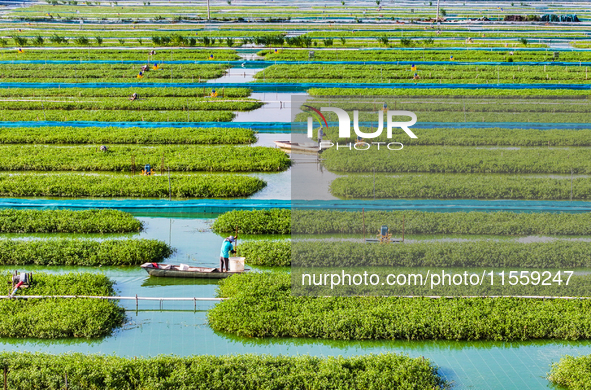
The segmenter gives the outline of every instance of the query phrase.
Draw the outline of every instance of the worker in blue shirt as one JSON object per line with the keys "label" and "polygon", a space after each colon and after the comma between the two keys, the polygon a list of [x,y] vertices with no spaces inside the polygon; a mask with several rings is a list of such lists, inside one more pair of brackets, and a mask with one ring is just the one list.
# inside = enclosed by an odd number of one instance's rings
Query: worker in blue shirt
{"label": "worker in blue shirt", "polygon": [[[236,239],[234,236],[230,236],[223,241],[220,254],[220,272],[229,272],[229,257],[230,253],[235,254],[236,252],[234,249],[233,244]],[[223,270],[225,266],[225,271]]]}

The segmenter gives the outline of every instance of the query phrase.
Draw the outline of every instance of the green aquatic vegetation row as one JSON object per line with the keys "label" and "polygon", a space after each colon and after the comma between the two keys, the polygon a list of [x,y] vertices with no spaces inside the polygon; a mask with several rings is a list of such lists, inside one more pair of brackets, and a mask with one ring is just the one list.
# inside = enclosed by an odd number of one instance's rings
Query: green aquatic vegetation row
{"label": "green aquatic vegetation row", "polygon": [[33,264],[37,265],[102,266],[140,265],[146,262],[159,262],[170,256],[173,252],[172,248],[162,241],[147,239],[115,239],[99,241],[80,239],[21,240],[1,239],[0,244],[0,265],[22,265]]}
{"label": "green aquatic vegetation row", "polygon": [[28,121],[87,121],[110,122],[230,122],[236,115],[230,111],[162,111],[151,110],[147,111],[115,110],[42,110],[44,109],[19,111],[20,110],[4,110],[0,109],[0,120],[9,122]]}
{"label": "green aquatic vegetation row", "polygon": [[60,390],[64,388],[67,374],[67,388],[74,390],[138,389],[153,390],[166,388],[174,389],[256,390],[269,389],[352,390],[356,389],[381,390],[396,388],[402,390],[447,388],[449,384],[442,379],[436,366],[423,357],[411,358],[405,355],[392,353],[363,355],[351,357],[278,356],[249,354],[221,356],[203,355],[183,357],[161,355],[150,358],[127,358],[114,356],[73,353],[62,354],[3,352],[0,356],[0,366],[8,370],[8,388],[16,390],[26,390],[37,388]]}
{"label": "green aquatic vegetation row", "polygon": [[245,262],[250,265],[271,266],[291,266],[291,241],[287,240],[267,241],[269,240],[253,240],[251,241],[241,241],[238,250],[238,255],[246,258]]}
{"label": "green aquatic vegetation row", "polygon": [[[82,88],[76,87],[60,89],[62,88],[8,88],[0,89],[0,97],[31,97],[42,99],[53,97],[64,97],[74,99],[90,97],[107,97],[111,98],[124,97],[128,98],[134,93],[138,93],[140,98],[157,97],[165,97],[169,98],[173,97],[198,98],[211,96],[212,88],[205,85],[201,88],[188,88],[174,87],[158,88],[142,87],[141,89],[129,87],[130,88]],[[250,88],[223,88],[218,90],[220,97],[235,98],[246,97],[250,96],[251,92]]]}
{"label": "green aquatic vegetation row", "polygon": [[[403,140],[403,145],[422,145],[427,146],[431,145],[452,146],[539,146],[591,146],[591,130],[545,130],[527,129],[487,128],[483,129],[469,128],[459,130],[450,128],[436,128],[432,129],[411,129],[417,138],[407,138]],[[338,139],[338,129],[331,128],[324,133],[327,139]],[[389,142],[384,131],[381,136],[374,138],[371,142]],[[339,138],[339,143],[354,142],[355,134],[349,139]],[[373,132],[369,128],[360,128],[365,132]],[[2,133],[0,131],[0,143]]]}
{"label": "green aquatic vegetation row", "polygon": [[75,174],[0,174],[0,196],[11,197],[99,197],[115,198],[119,197],[150,198],[209,198],[244,197],[252,195],[265,187],[267,182],[255,177],[232,175],[173,175],[170,179],[165,175],[145,176]]}
{"label": "green aquatic vegetation row", "polygon": [[267,210],[234,210],[221,214],[214,222],[212,226],[213,231],[220,233],[230,233],[235,232],[238,228],[238,233],[247,234],[289,234],[291,230],[291,210],[287,209],[271,209]]}
{"label": "green aquatic vegetation row", "polygon": [[[257,81],[275,82],[285,82],[318,83],[322,82],[333,83],[353,82],[358,83],[437,83],[441,82],[458,84],[535,83],[543,83],[590,84],[591,80],[585,67],[565,67],[551,66],[546,68],[542,65],[511,67],[487,65],[420,65],[417,71],[411,71],[410,65],[314,65],[290,64],[288,65],[273,65],[258,73],[254,76]],[[413,78],[416,72],[420,78]]]}
{"label": "green aquatic vegetation row", "polygon": [[332,171],[341,172],[406,172],[467,173],[541,173],[586,174],[591,173],[591,163],[588,158],[588,151],[584,149],[525,148],[513,149],[448,147],[430,146],[415,146],[396,151],[389,150],[384,147],[365,152],[341,147],[338,151],[334,146],[323,153],[325,167]]}
{"label": "green aquatic vegetation row", "polygon": [[373,89],[351,88],[312,88],[307,91],[311,96],[324,97],[360,96],[409,97],[448,97],[453,98],[472,97],[495,98],[545,98],[554,100],[558,98],[579,99],[590,99],[589,90],[554,89],[497,89],[493,88],[479,89],[425,88],[418,89],[400,88],[377,88]]}
{"label": "green aquatic vegetation row", "polygon": [[385,199],[408,198],[435,199],[517,199],[540,200],[570,200],[572,191],[572,199],[591,199],[591,180],[587,178],[577,178],[572,180],[568,177],[558,178],[543,178],[508,175],[500,176],[472,174],[437,175],[427,174],[422,175],[382,176],[355,176],[339,177],[330,184],[330,192],[336,196],[346,198],[380,198]]}
{"label": "green aquatic vegetation row", "polygon": [[[37,82],[41,80],[47,80],[51,82],[93,82],[111,82],[123,79],[138,81],[137,76],[142,69],[142,64],[20,64],[0,64],[0,82]],[[224,75],[227,65],[213,64],[161,64],[157,70],[151,68],[143,73],[141,81],[164,82],[172,82],[178,79],[193,79],[197,81],[218,78]]]}
{"label": "green aquatic vegetation row", "polygon": [[112,171],[131,172],[133,167],[132,163],[134,159],[138,173],[146,163],[156,170],[186,171],[236,172],[279,171],[286,170],[290,165],[290,160],[286,153],[276,148],[221,145],[217,146],[169,145],[149,146],[123,145],[109,145],[107,152],[101,152],[98,145],[86,146],[1,145],[0,153],[3,157],[0,163],[0,170],[71,171]]}
{"label": "green aquatic vegetation row", "polygon": [[24,100],[20,99],[0,100],[3,111],[16,110],[42,110],[44,115],[48,111],[58,110],[65,111],[83,110],[126,111],[221,111],[227,110],[232,111],[249,111],[261,107],[264,103],[252,99],[206,98],[172,98],[151,98],[143,97],[133,102],[127,97],[114,98],[110,97],[88,97],[90,98],[62,99],[58,100],[36,99]]}
{"label": "green aquatic vegetation row", "polygon": [[551,369],[547,379],[555,385],[560,386],[565,389],[574,390],[586,390],[590,388],[591,384],[591,355],[574,356],[566,355],[559,359],[559,361],[552,364]]}
{"label": "green aquatic vegetation row", "polygon": [[[474,211],[468,212],[428,212],[412,210],[390,211],[378,211],[372,210],[361,212],[361,205],[357,211],[315,210],[297,210],[293,212],[289,209],[255,210],[250,211],[236,210],[225,213],[219,216],[214,223],[213,228],[215,232],[234,232],[235,227],[239,226],[239,231],[248,234],[324,234],[332,233],[355,234],[364,234],[363,220],[365,220],[365,233],[370,235],[379,233],[381,225],[387,225],[393,234],[401,234],[403,218],[405,222],[404,228],[406,234],[457,234],[482,235],[591,235],[591,213],[524,213],[503,211],[487,212]],[[247,228],[258,220],[264,221],[260,228],[252,230]]]}
{"label": "green aquatic vegetation row", "polygon": [[[147,61],[149,55],[150,49],[101,49],[73,49],[65,48],[57,50],[48,50],[29,48],[25,48],[23,53],[18,53],[16,49],[12,51],[5,51],[0,54],[0,60],[80,60],[84,61],[89,60],[126,60]],[[240,58],[234,50],[214,49],[184,49],[166,49],[162,50],[156,49],[156,54],[150,57],[150,64],[157,63],[166,63],[166,61],[183,60],[208,60],[212,54],[215,60],[237,60]]]}
{"label": "green aquatic vegetation row", "polygon": [[[59,338],[92,338],[104,336],[110,334],[113,329],[121,325],[124,319],[123,311],[112,301],[93,299],[1,299],[0,304],[0,337],[28,337],[52,339]],[[17,295],[85,295],[104,296],[113,295],[114,291],[111,282],[105,275],[88,273],[52,275],[36,272],[33,276],[34,282],[30,288],[18,290]],[[4,281],[9,282],[10,275],[4,273]],[[11,287],[7,284],[7,290]]]}
{"label": "green aquatic vegetation row", "polygon": [[71,210],[38,210],[16,209],[0,209],[0,233],[115,233],[138,232],[142,230],[143,223],[128,213],[117,210],[81,210],[77,211]]}
{"label": "green aquatic vegetation row", "polygon": [[[449,57],[454,56],[454,61],[467,62],[484,62],[488,61],[505,62],[510,58],[515,62],[541,62],[553,60],[553,51],[528,51],[524,50],[514,51],[511,49],[490,51],[476,50],[448,50],[442,51],[425,49],[409,51],[397,50],[377,50],[320,50],[315,53],[315,60],[332,61],[418,61],[448,61],[453,64]],[[308,61],[308,51],[283,49],[276,53],[272,50],[267,50],[260,52],[268,60],[285,60]],[[572,62],[587,61],[591,60],[591,53],[583,52],[560,52],[560,61]],[[512,50],[513,54],[509,54]]]}
{"label": "green aquatic vegetation row", "polygon": [[503,298],[459,298],[445,299],[378,297],[307,297],[291,295],[291,277],[289,273],[267,272],[239,275],[222,281],[218,291],[219,296],[232,298],[218,304],[208,312],[208,321],[213,330],[249,337],[297,337],[351,340],[383,339],[422,340],[428,339],[459,340],[493,340],[502,341],[544,339],[556,339],[575,340],[591,338],[591,300],[558,300]]}
{"label": "green aquatic vegetation row", "polygon": [[360,244],[359,242],[339,241],[286,240],[268,241],[243,241],[239,247],[239,255],[246,257],[246,264],[265,266],[291,266],[293,261],[299,267],[341,267],[366,266],[427,267],[486,267],[561,268],[591,267],[591,246],[590,242],[574,241],[558,241],[531,243],[511,242],[501,242],[489,240],[482,240],[467,242],[422,242],[391,245]]}
{"label": "green aquatic vegetation row", "polygon": [[100,127],[10,127],[6,128],[0,127],[0,144],[130,144],[245,144],[256,143],[256,137],[253,130],[242,128],[194,128],[190,127],[178,128]]}
{"label": "green aquatic vegetation row", "polygon": [[[363,245],[358,242],[342,241],[315,241],[304,240],[292,242],[287,254],[293,256],[293,263],[303,267],[341,267],[364,266],[423,267],[491,267],[498,268],[509,267],[536,268],[591,268],[591,242],[558,240],[545,242],[524,243],[511,241],[486,240],[451,242],[420,242],[389,245],[367,244]],[[266,259],[259,255],[261,265],[290,265],[288,264],[271,264],[275,262],[284,263],[284,258],[277,256],[277,252],[270,252]],[[274,245],[282,249],[287,244],[283,242]],[[263,264],[265,260],[270,264]]]}

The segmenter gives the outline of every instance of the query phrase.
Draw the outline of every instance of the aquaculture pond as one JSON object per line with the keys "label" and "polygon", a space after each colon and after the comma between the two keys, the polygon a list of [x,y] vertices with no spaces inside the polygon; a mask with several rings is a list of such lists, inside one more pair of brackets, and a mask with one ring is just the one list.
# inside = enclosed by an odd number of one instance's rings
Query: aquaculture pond
{"label": "aquaculture pond", "polygon": [[[591,353],[591,342],[585,341],[570,342],[560,341],[514,342],[398,341],[336,341],[286,338],[262,339],[243,338],[214,332],[207,324],[206,313],[216,302],[176,302],[140,301],[137,310],[135,300],[119,302],[125,308],[127,317],[124,326],[106,338],[90,340],[78,339],[53,341],[30,339],[0,339],[0,344],[3,350],[40,351],[56,353],[69,351],[110,354],[122,356],[153,356],[161,354],[189,355],[198,354],[222,355],[226,354],[259,353],[278,355],[348,356],[384,352],[402,352],[414,357],[425,356],[438,365],[443,376],[454,383],[456,389],[533,389],[551,387],[545,378],[551,364],[565,354],[576,355]],[[157,217],[138,214],[138,218],[145,224],[145,231],[136,234],[82,235],[52,234],[51,237],[85,237],[93,239],[114,238],[149,238],[162,240],[178,250],[167,262],[217,266],[220,247],[223,237],[211,231],[210,226],[216,214],[188,214],[171,217],[161,214]],[[40,271],[60,273],[75,271],[103,273],[116,282],[115,289],[120,296],[159,297],[215,297],[216,281],[153,278],[138,267],[65,267],[3,266],[0,271]],[[1,238],[45,239],[48,234],[4,234]],[[446,238],[467,240],[467,236],[430,236],[407,236],[409,240]],[[284,235],[241,236],[239,243],[243,239],[285,239]],[[247,266],[254,272],[263,269]],[[519,237],[502,239],[524,239]]]}

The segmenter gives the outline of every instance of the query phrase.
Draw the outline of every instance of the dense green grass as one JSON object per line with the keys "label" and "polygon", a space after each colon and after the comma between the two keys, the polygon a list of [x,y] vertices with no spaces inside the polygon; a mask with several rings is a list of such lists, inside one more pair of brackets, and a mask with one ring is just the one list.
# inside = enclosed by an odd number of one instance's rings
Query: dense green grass
{"label": "dense green grass", "polygon": [[146,198],[167,198],[171,196],[175,198],[207,198],[246,197],[252,195],[266,186],[266,182],[254,177],[231,175],[172,175],[170,182],[166,175],[147,176],[75,174],[59,173],[61,174],[20,174],[16,175],[0,174],[0,196],[17,197],[80,197],[115,198],[119,197]]}
{"label": "dense green grass", "polygon": [[117,389],[143,389],[147,390],[168,389],[253,390],[265,389],[356,390],[382,390],[395,388],[401,390],[428,389],[443,389],[449,386],[439,375],[438,370],[429,360],[422,357],[412,358],[405,355],[392,353],[347,357],[278,356],[249,354],[220,356],[202,355],[185,357],[163,356],[130,359],[123,357],[74,353],[62,354],[3,352],[0,356],[0,367],[8,368],[8,384],[10,389],[21,390],[40,388],[51,390],[64,389],[66,372],[68,388],[73,390],[92,389],[96,390]]}
{"label": "dense green grass", "polygon": [[0,128],[0,143],[5,144],[145,144],[249,144],[257,141],[253,130],[242,128],[193,128],[189,127],[181,128],[146,128],[132,127],[128,128],[114,127],[28,127]]}
{"label": "dense green grass", "polygon": [[0,233],[115,233],[138,232],[143,229],[143,223],[128,213],[117,210],[81,210],[77,211],[69,210],[52,210],[0,209]]}
{"label": "dense green grass", "polygon": [[114,239],[99,241],[80,239],[21,240],[1,239],[0,244],[0,265],[25,265],[29,264],[42,265],[54,265],[103,266],[138,265],[148,262],[159,262],[170,256],[173,252],[172,248],[162,241],[147,239]]}
{"label": "dense green grass", "polygon": [[269,210],[235,210],[224,213],[215,220],[211,228],[217,233],[235,232],[238,228],[238,233],[247,234],[290,234],[291,211],[287,209],[271,209]]}
{"label": "dense green grass", "polygon": [[47,112],[58,110],[65,112],[79,110],[126,111],[222,111],[248,111],[261,107],[263,103],[252,99],[244,98],[237,99],[233,98],[195,98],[189,99],[185,97],[169,97],[164,99],[156,97],[140,97],[139,101],[131,101],[126,97],[94,97],[82,98],[50,99],[21,99],[2,101],[2,111],[19,110],[43,110]]}
{"label": "dense green grass", "polygon": [[567,355],[562,357],[559,362],[553,363],[548,378],[549,381],[562,388],[572,390],[586,390],[591,388],[591,355],[573,356]]}
{"label": "dense green grass", "polygon": [[[591,130],[568,130],[562,129],[550,130],[492,128],[467,128],[463,129],[443,128],[435,128],[433,129],[411,129],[418,138],[398,138],[406,146],[414,145],[469,146],[544,146],[548,147],[565,146],[591,146]],[[355,141],[356,136],[354,132],[350,138],[338,138],[338,128],[331,128],[325,133],[325,139],[339,139],[339,143],[344,144]],[[387,139],[385,131],[379,137],[373,138],[370,142],[392,142]],[[366,128],[361,128],[362,131],[369,133],[373,130]]]}
{"label": "dense green grass", "polygon": [[197,81],[223,77],[227,67],[222,67],[218,64],[170,64],[160,65],[158,70],[151,69],[143,73],[141,80],[137,78],[142,66],[137,64],[6,64],[0,64],[0,82],[53,82],[57,83],[92,82],[120,82],[124,80],[131,82],[178,82],[182,80]]}
{"label": "dense green grass", "polygon": [[[428,49],[414,51],[392,50],[349,50],[345,51],[333,50],[322,50],[315,53],[315,60],[333,61],[389,61],[393,62],[400,61],[448,61],[452,66],[454,61],[469,62],[485,62],[490,61],[505,62],[511,57],[514,62],[541,62],[553,60],[553,51],[528,51],[524,50],[516,51],[511,49],[490,51],[478,50],[436,50]],[[308,51],[283,49],[276,53],[271,50],[261,52],[269,60],[308,60]],[[560,61],[567,61],[577,62],[591,60],[591,53],[585,52],[560,52]],[[424,65],[419,65],[419,70],[423,69]],[[454,56],[453,62],[449,57]],[[404,34],[413,34],[409,32]],[[488,35],[489,31],[484,33]],[[509,54],[512,50],[513,54]]]}
{"label": "dense green grass", "polygon": [[294,214],[288,209],[246,211],[236,210],[222,214],[214,221],[213,228],[215,232],[234,232],[237,225],[240,233],[257,234],[326,234],[331,233],[362,234],[365,221],[365,232],[370,235],[379,233],[381,225],[387,225],[393,234],[401,234],[403,217],[405,221],[405,233],[410,234],[457,234],[482,235],[591,235],[591,219],[589,213],[522,213],[505,211],[487,212],[474,211],[468,212],[429,212],[409,210],[397,211],[364,211],[308,210],[297,210]]}
{"label": "dense green grass", "polygon": [[[59,338],[93,338],[107,335],[111,333],[112,329],[121,325],[124,319],[123,311],[112,301],[93,299],[1,299],[0,304],[0,337],[28,337],[52,339]],[[90,295],[103,296],[114,295],[112,283],[107,277],[101,274],[82,273],[78,274],[73,273],[57,275],[50,275],[38,272],[33,274],[33,283],[31,287],[19,290],[16,295]],[[10,279],[10,275],[6,273],[2,276],[7,283]],[[10,288],[9,283],[6,289]]]}
{"label": "dense green grass", "polygon": [[[279,240],[275,241],[263,240],[253,240],[251,241],[242,241],[238,248],[238,255],[246,258],[245,262],[250,265],[271,266],[291,266],[291,241],[287,240]],[[319,247],[316,245],[311,245],[315,248]]]}
{"label": "dense green grass", "polygon": [[[149,48],[141,49],[69,49],[45,51],[41,49],[25,48],[23,53],[18,53],[16,49],[12,51],[3,52],[0,56],[0,60],[109,60],[127,60],[148,61]],[[214,60],[237,60],[239,57],[234,50],[206,49],[166,49],[162,50],[156,49],[156,55],[150,57],[150,64],[176,60],[208,60],[210,55],[214,55]]]}
{"label": "dense green grass", "polygon": [[393,245],[362,245],[358,242],[323,240],[314,241],[308,240],[295,241],[285,240],[270,241],[266,240],[243,241],[239,247],[239,256],[245,256],[248,264],[266,266],[291,266],[293,257],[297,266],[308,267],[353,267],[362,265],[366,266],[419,267],[492,267],[496,268],[509,267],[534,268],[591,268],[591,246],[590,242],[574,241],[555,241],[534,243],[500,242],[493,240],[482,240],[466,242],[416,242]]}
{"label": "dense green grass", "polygon": [[0,170],[69,171],[108,171],[131,172],[133,158],[135,157],[136,170],[141,170],[145,164],[150,164],[155,171],[160,171],[164,159],[164,170],[179,171],[239,172],[276,171],[286,170],[290,165],[290,158],[280,149],[265,147],[229,146],[230,145],[212,146],[172,145],[144,146],[130,145],[112,145],[107,152],[101,152],[98,145],[55,146],[35,145],[2,145],[0,149],[0,153],[3,157],[0,163]]}
{"label": "dense green grass", "polygon": [[587,178],[577,178],[572,180],[567,176],[560,178],[529,177],[510,175],[458,174],[417,174],[415,175],[385,176],[349,176],[336,178],[330,185],[330,192],[335,196],[344,198],[387,199],[411,198],[430,199],[517,199],[540,200],[570,200],[572,188],[572,199],[591,199],[591,180]]}
{"label": "dense green grass", "polygon": [[[485,65],[419,65],[417,71],[411,71],[410,65],[395,65],[391,64],[381,65],[326,65],[283,64],[273,65],[258,73],[254,76],[257,81],[288,83],[296,82],[303,83],[441,83],[468,84],[514,84],[518,83],[587,84],[591,82],[585,67],[564,67],[552,66],[545,68],[541,65],[512,67]],[[415,73],[419,75],[419,79],[413,79]]]}
{"label": "dense green grass", "polygon": [[372,172],[375,168],[375,172],[417,172],[450,173],[559,173],[567,174],[576,173],[582,174],[591,173],[591,163],[588,158],[588,150],[584,148],[519,148],[513,149],[449,147],[431,146],[413,146],[396,151],[392,151],[383,147],[379,150],[375,149],[364,152],[334,147],[323,152],[324,164],[329,170],[340,172]]}
{"label": "dense green grass", "polygon": [[507,298],[464,298],[444,299],[377,297],[309,297],[291,296],[291,274],[274,272],[245,274],[226,279],[220,283],[218,296],[232,298],[218,304],[208,312],[209,324],[214,330],[249,337],[298,337],[351,340],[384,339],[422,340],[427,339],[462,340],[504,340],[559,339],[574,340],[591,338],[591,300],[554,300]]}
{"label": "dense green grass", "polygon": [[[134,93],[138,93],[140,99],[152,97],[165,98],[196,98],[209,97],[213,89],[205,85],[201,88],[188,88],[176,87],[156,88],[144,87],[140,89],[131,87],[127,88],[82,88],[78,87],[66,88],[10,88],[0,89],[0,97],[23,97],[34,98],[37,100],[48,99],[56,97],[63,97],[75,100],[79,98],[96,97],[102,97],[115,98],[124,97],[128,98]],[[250,88],[223,88],[218,90],[219,97],[232,98],[242,98],[250,96],[251,92]]]}
{"label": "dense green grass", "polygon": [[312,88],[307,91],[311,96],[320,97],[335,97],[356,96],[390,98],[405,97],[415,97],[420,98],[424,97],[439,98],[471,98],[475,97],[482,98],[509,99],[549,99],[554,102],[557,99],[589,99],[589,92],[585,90],[557,89],[507,89],[487,88],[463,89],[441,88],[374,88],[370,89],[364,88]]}

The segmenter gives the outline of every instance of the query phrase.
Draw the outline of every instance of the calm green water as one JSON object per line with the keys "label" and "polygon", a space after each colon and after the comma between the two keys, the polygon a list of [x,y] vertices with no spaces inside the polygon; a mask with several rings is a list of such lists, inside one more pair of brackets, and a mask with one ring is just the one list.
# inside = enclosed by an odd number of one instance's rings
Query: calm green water
{"label": "calm green water", "polygon": [[[591,354],[591,342],[585,341],[576,342],[550,341],[508,343],[501,342],[399,341],[347,341],[296,339],[249,339],[215,332],[207,326],[206,311],[216,303],[164,302],[162,311],[158,302],[140,302],[137,313],[134,301],[122,301],[121,305],[128,310],[126,323],[111,336],[96,340],[66,340],[54,341],[27,339],[0,339],[0,345],[5,350],[60,352],[73,351],[87,353],[115,354],[125,356],[151,356],[161,354],[190,355],[195,354],[224,354],[257,353],[294,355],[303,354],[323,356],[341,355],[345,356],[385,352],[402,352],[414,357],[423,356],[430,359],[440,367],[440,373],[455,384],[456,389],[535,389],[551,387],[545,378],[551,364],[566,354]],[[125,237],[158,238],[177,248],[177,253],[168,262],[217,266],[219,249],[223,238],[208,229],[210,219],[203,215],[189,215],[190,218],[140,217],[146,224],[146,231],[133,235],[119,235]],[[197,280],[183,280],[151,278],[138,267],[11,267],[0,267],[0,271],[13,269],[52,272],[101,272],[115,280],[118,293],[123,296],[180,297],[211,297],[215,295],[216,282]]]}

